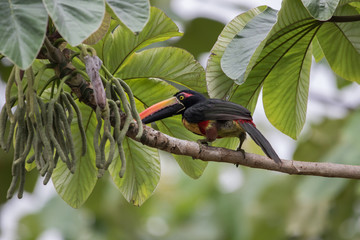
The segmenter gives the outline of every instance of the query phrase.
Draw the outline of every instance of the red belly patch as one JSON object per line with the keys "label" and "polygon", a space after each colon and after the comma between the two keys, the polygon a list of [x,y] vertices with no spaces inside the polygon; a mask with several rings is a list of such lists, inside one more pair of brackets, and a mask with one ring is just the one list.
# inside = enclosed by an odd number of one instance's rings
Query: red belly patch
{"label": "red belly patch", "polygon": [[206,135],[206,128],[207,128],[209,124],[209,120],[204,121],[198,123],[198,124],[200,132],[204,135]]}

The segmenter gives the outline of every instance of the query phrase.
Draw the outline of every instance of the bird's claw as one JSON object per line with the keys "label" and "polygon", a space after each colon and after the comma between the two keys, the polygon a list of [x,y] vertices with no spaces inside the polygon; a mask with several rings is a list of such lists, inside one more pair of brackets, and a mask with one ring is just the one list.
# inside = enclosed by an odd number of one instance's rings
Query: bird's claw
{"label": "bird's claw", "polygon": [[244,160],[245,158],[245,151],[243,149],[239,148],[235,151],[240,151],[243,155]]}

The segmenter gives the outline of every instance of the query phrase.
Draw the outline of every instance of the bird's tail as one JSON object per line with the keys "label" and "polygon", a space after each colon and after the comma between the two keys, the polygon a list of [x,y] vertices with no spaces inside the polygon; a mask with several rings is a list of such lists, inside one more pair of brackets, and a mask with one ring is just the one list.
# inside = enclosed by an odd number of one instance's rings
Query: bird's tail
{"label": "bird's tail", "polygon": [[241,127],[246,131],[255,142],[256,144],[260,146],[263,151],[268,157],[272,159],[277,163],[281,163],[281,161],[279,157],[268,141],[262,134],[255,126],[252,122],[240,122]]}

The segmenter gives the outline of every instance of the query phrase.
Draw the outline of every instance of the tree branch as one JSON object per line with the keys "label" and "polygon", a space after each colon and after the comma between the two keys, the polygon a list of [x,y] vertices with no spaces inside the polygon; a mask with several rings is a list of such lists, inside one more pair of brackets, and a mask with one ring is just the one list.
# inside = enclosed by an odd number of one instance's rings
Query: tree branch
{"label": "tree branch", "polygon": [[[327,177],[336,177],[343,178],[360,179],[360,166],[320,162],[306,162],[291,160],[282,160],[282,164],[278,164],[268,157],[250,153],[246,153],[244,158],[242,153],[240,152],[224,148],[204,146],[192,141],[182,140],[172,137],[144,125],[144,132],[140,140],[141,143],[148,146],[163,150],[170,153],[188,156],[205,161],[228,163],[245,166],[253,168],[257,168],[297,175],[309,175]],[[137,125],[133,124],[126,135],[134,140],[137,132]]]}

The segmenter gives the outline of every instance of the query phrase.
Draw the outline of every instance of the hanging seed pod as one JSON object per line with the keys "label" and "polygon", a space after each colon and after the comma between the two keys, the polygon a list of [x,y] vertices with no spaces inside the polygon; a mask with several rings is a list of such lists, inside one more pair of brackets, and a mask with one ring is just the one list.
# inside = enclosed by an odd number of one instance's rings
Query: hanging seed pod
{"label": "hanging seed pod", "polygon": [[[47,128],[43,125],[43,121],[47,122],[46,121],[46,111],[47,111],[44,103],[42,101],[38,96],[37,101],[34,101],[38,104],[37,105],[34,109],[36,120],[37,128],[37,132],[42,145],[43,145],[43,149],[42,153],[39,158],[40,164],[42,166],[40,174],[43,176],[49,170],[52,172],[51,168],[53,168],[53,157],[52,148],[50,144],[50,140],[47,135],[45,129]],[[39,109],[39,105],[42,113],[40,113]],[[45,185],[45,180],[44,183]]]}
{"label": "hanging seed pod", "polygon": [[109,117],[109,108],[107,105],[107,116],[105,117],[104,126],[104,135],[103,137],[100,145],[105,145],[102,147],[106,148],[105,147],[106,140],[109,140],[110,144],[110,149],[108,154],[108,158],[105,163],[104,168],[106,170],[107,170],[113,159],[115,153],[116,143],[111,133],[111,125]]}
{"label": "hanging seed pod", "polygon": [[13,123],[15,120],[15,118],[11,110],[12,107],[10,103],[11,89],[15,81],[15,68],[17,67],[13,67],[13,68],[9,77],[6,87],[5,93],[6,103],[5,103],[7,114],[9,118],[11,123]]}
{"label": "hanging seed pod", "polygon": [[[56,111],[54,113],[54,128],[56,125],[56,129],[54,131],[55,138],[57,139],[61,147],[61,148],[64,152],[68,159],[69,151],[69,150],[66,144],[66,140],[65,135],[63,130],[64,128],[64,126],[61,120],[60,121],[60,117]],[[70,159],[69,160],[70,162]]]}
{"label": "hanging seed pod", "polygon": [[71,166],[70,170],[73,174],[75,171],[76,162],[75,147],[74,142],[72,137],[70,125],[68,123],[64,110],[61,105],[55,102],[55,108],[56,112],[60,118],[63,124],[65,133],[67,146],[69,150],[71,157],[72,161],[71,162]]}
{"label": "hanging seed pod", "polygon": [[117,144],[118,151],[121,163],[121,169],[119,175],[122,178],[124,174],[126,167],[126,162],[125,155],[122,143],[120,140],[120,129],[121,119],[118,106],[117,105],[113,100],[109,99],[108,98],[108,102],[113,114],[115,122],[114,131],[114,137]]}
{"label": "hanging seed pod", "polygon": [[20,181],[19,186],[18,193],[18,197],[20,200],[23,196],[24,189],[25,183],[25,175],[26,171],[25,166],[25,162],[22,162],[20,166],[18,167],[20,167],[19,180]]}
{"label": "hanging seed pod", "polygon": [[115,80],[114,82],[115,84],[115,90],[116,92],[119,96],[123,104],[126,115],[126,118],[124,123],[123,128],[120,133],[119,140],[121,142],[122,142],[127,132],[129,127],[132,120],[132,116],[131,113],[130,108],[127,101],[126,95],[124,91],[119,82]]}
{"label": "hanging seed pod", "polygon": [[[58,154],[64,163],[66,163],[66,164],[70,171],[72,168],[72,166],[68,158],[64,152],[62,148],[54,134],[53,123],[54,113],[54,109],[55,99],[51,99],[48,106],[47,116],[47,120],[46,129],[52,143]],[[54,164],[56,167],[55,161]],[[56,114],[55,117],[57,116]],[[59,130],[54,130],[57,131]]]}
{"label": "hanging seed pod", "polygon": [[141,137],[143,133],[143,127],[141,119],[138,112],[137,113],[135,99],[132,92],[130,88],[124,81],[120,79],[116,79],[115,81],[119,81],[119,82],[129,96],[130,103],[132,115],[135,119],[138,125],[138,132],[135,138],[139,140]]}
{"label": "hanging seed pod", "polygon": [[126,166],[126,162],[125,151],[124,151],[122,143],[118,143],[118,150],[121,163],[121,168],[119,173],[119,177],[122,178],[123,178],[124,174],[125,174]]}
{"label": "hanging seed pod", "polygon": [[20,156],[15,162],[17,165],[17,161],[19,164],[25,162],[26,158],[28,155],[31,149],[33,140],[34,138],[34,129],[31,121],[27,118],[26,120],[25,118],[26,126],[26,134],[23,134],[24,139],[23,137],[21,140],[24,140],[26,136],[26,143],[24,148]]}
{"label": "hanging seed pod", "polygon": [[[16,130],[15,136],[15,140],[14,155],[12,167],[12,181],[8,190],[7,195],[7,199],[8,199],[12,198],[13,194],[14,194],[16,189],[16,185],[19,180],[20,179],[22,162],[18,161],[24,149],[24,141],[21,141],[25,138],[27,138],[27,134],[25,125],[24,120],[25,109],[23,108],[18,107],[15,113],[15,118],[18,119],[18,126]],[[22,195],[22,193],[19,194]]]}
{"label": "hanging seed pod", "polygon": [[73,117],[73,110],[71,105],[68,99],[64,93],[63,92],[60,96],[61,101],[65,104],[68,114],[67,120],[69,125],[70,124],[71,124]]}
{"label": "hanging seed pod", "polygon": [[4,105],[0,113],[0,147],[4,150],[6,150],[6,146],[5,142],[4,137],[6,130],[6,124],[8,119],[8,115],[6,110],[6,106]]}
{"label": "hanging seed pod", "polygon": [[33,71],[31,65],[25,72],[27,79],[28,85],[27,83],[26,95],[25,95],[27,103],[27,113],[30,119],[31,118],[32,118],[34,113],[34,109],[33,111],[34,103],[33,105],[34,99],[34,87],[33,89],[34,82],[35,80]]}
{"label": "hanging seed pod", "polygon": [[87,141],[85,132],[84,127],[82,121],[82,115],[80,110],[78,106],[75,102],[74,100],[69,93],[66,92],[64,93],[67,98],[74,109],[76,113],[77,117],[78,126],[79,128],[82,140],[82,155],[83,157],[86,153],[87,149]]}

